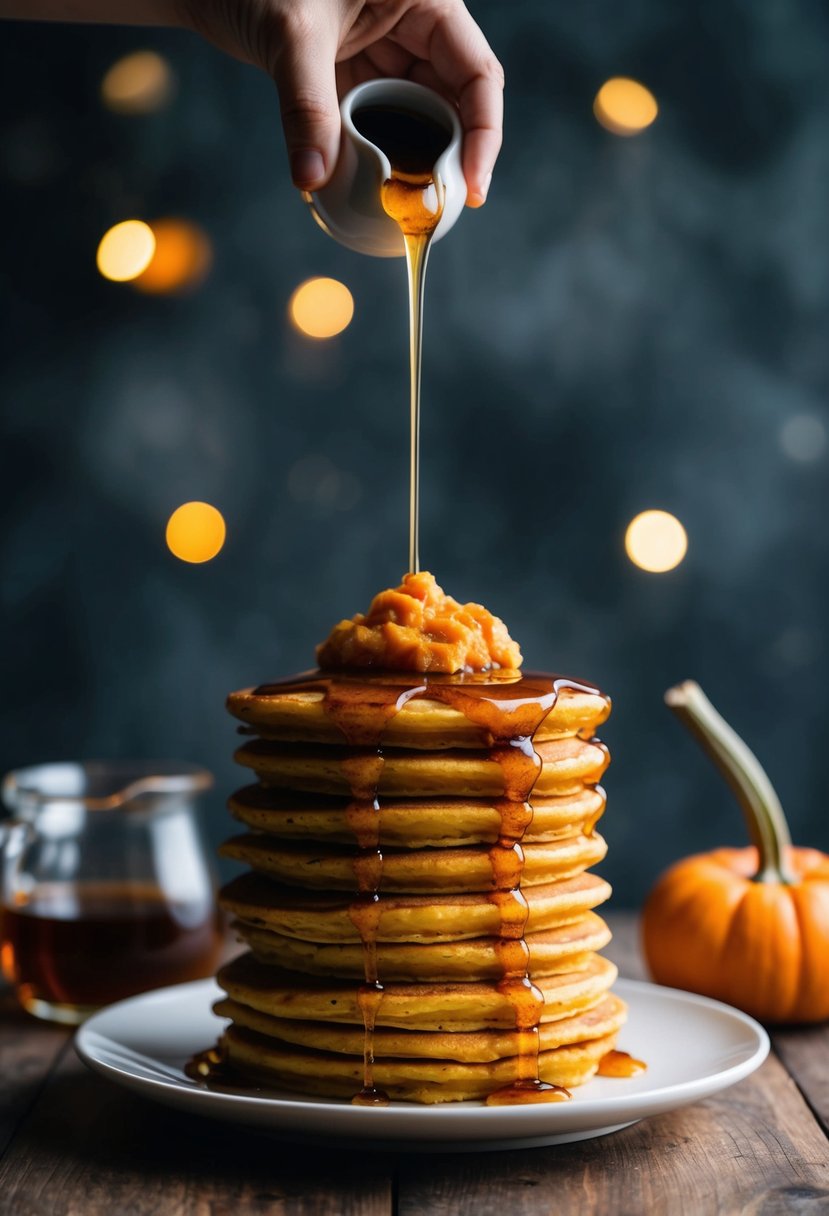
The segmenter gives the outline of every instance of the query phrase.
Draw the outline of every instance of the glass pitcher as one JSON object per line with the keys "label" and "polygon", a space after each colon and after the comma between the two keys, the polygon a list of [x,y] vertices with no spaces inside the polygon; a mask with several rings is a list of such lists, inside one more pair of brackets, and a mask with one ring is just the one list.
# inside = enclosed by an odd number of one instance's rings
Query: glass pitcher
{"label": "glass pitcher", "polygon": [[217,964],[222,938],[211,865],[196,817],[196,796],[212,786],[213,778],[205,769],[181,763],[127,761],[45,764],[12,772],[3,780],[2,799],[15,818],[0,821],[0,963],[23,1008],[40,1017],[75,1025],[100,1006],[145,990],[212,975]]}

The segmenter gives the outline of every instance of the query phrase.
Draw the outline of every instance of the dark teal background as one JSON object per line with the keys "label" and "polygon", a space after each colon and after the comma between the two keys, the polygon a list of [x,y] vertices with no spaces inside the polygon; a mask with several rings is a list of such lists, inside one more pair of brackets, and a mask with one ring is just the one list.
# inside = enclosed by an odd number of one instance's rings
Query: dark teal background
{"label": "dark teal background", "polygon": [[[663,865],[687,852],[745,839],[739,811],[660,700],[667,685],[692,675],[756,749],[779,789],[797,840],[828,848],[826,715],[827,461],[820,438],[829,419],[829,21],[825,5],[796,0],[487,3],[472,6],[507,70],[507,137],[487,207],[467,215],[434,251],[427,290],[422,561],[457,598],[481,600],[505,618],[531,665],[595,680],[613,694],[606,873],[621,904],[637,904]],[[326,240],[288,182],[275,91],[267,79],[181,32],[0,26],[0,346],[2,531],[0,535],[0,765],[97,756],[177,756],[207,764],[218,776],[209,818],[215,840],[225,831],[221,797],[240,781],[230,761],[235,732],[221,705],[228,690],[307,667],[328,627],[402,575],[406,559],[407,463],[406,335],[403,264],[361,258]],[[121,218],[190,216],[208,231],[216,253],[211,277],[194,296],[156,299],[99,278],[93,257],[102,232]],[[174,104],[151,117],[114,116],[99,104],[99,80],[117,56],[149,46],[168,56],[179,83]],[[284,312],[293,287],[314,273],[342,278],[355,294],[355,321],[339,340],[315,345],[290,331]],[[627,562],[622,541],[628,519],[649,506],[672,510],[689,529],[689,557],[674,574],[649,576]],[[186,566],[169,556],[162,537],[169,512],[192,497],[217,504],[229,524],[225,550],[208,566]],[[662,107],[654,128],[629,141],[606,133],[592,117],[592,98],[604,79],[622,73],[643,80]],[[807,460],[787,456],[780,434],[791,418],[806,415],[817,437]]]}

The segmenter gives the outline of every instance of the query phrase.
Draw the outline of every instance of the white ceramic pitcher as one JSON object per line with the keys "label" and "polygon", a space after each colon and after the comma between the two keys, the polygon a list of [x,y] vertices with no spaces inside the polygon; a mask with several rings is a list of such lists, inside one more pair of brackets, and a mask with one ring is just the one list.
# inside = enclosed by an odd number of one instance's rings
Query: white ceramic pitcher
{"label": "white ceramic pitcher", "polygon": [[403,256],[405,251],[403,238],[398,224],[384,212],[380,196],[380,186],[392,175],[388,156],[356,129],[352,116],[356,109],[370,105],[392,106],[429,117],[447,128],[449,142],[435,164],[434,174],[442,183],[445,194],[443,213],[432,238],[437,241],[454,225],[464,207],[467,194],[461,159],[463,133],[456,109],[432,90],[413,82],[397,79],[383,79],[364,83],[351,90],[341,101],[342,134],[337,164],[329,182],[319,191],[304,195],[318,224],[337,241],[358,252],[381,257]]}

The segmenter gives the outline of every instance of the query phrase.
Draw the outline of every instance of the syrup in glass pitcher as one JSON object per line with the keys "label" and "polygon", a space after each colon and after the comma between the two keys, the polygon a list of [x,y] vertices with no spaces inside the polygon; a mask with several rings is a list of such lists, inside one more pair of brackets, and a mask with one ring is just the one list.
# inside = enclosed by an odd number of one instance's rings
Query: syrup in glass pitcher
{"label": "syrup in glass pitcher", "polygon": [[9,773],[3,784],[1,797],[15,818],[0,821],[0,964],[22,1007],[37,1017],[76,1025],[97,1008],[142,991],[213,975],[223,939],[211,866],[196,816],[196,797],[212,785],[212,775],[187,763],[125,761],[45,764]]}

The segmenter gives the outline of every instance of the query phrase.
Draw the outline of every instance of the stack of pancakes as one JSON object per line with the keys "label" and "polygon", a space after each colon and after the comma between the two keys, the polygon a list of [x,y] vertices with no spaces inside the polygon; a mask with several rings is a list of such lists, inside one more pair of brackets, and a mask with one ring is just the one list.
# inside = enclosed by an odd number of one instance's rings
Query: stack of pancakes
{"label": "stack of pancakes", "polygon": [[[365,749],[353,748],[329,710],[332,681],[310,679],[232,694],[227,705],[250,733],[235,758],[259,779],[230,798],[230,811],[246,830],[223,845],[222,853],[252,869],[225,886],[221,901],[250,950],[220,971],[219,981],[227,995],[215,1009],[230,1021],[220,1045],[231,1072],[317,1096],[351,1098],[364,1085],[365,1005],[360,998],[366,978],[376,979],[373,1084],[392,1098],[428,1102],[485,1098],[522,1075],[514,987],[504,982],[505,928],[494,859],[504,844],[505,773],[492,748],[492,736],[447,700],[431,697],[428,682],[398,704],[384,726],[371,789],[355,802],[354,765],[365,762]],[[537,758],[531,818],[518,850],[527,977],[544,998],[537,1031],[539,1078],[570,1089],[592,1077],[625,1018],[625,1004],[609,992],[617,969],[597,953],[611,938],[606,924],[593,910],[610,896],[609,884],[588,871],[607,851],[595,827],[606,802],[599,783],[609,755],[592,734],[609,713],[609,700],[595,690],[565,684],[531,741]],[[366,804],[373,815],[378,864],[375,894],[360,883],[355,839],[365,827]],[[373,908],[371,943],[355,908],[368,902]]]}

